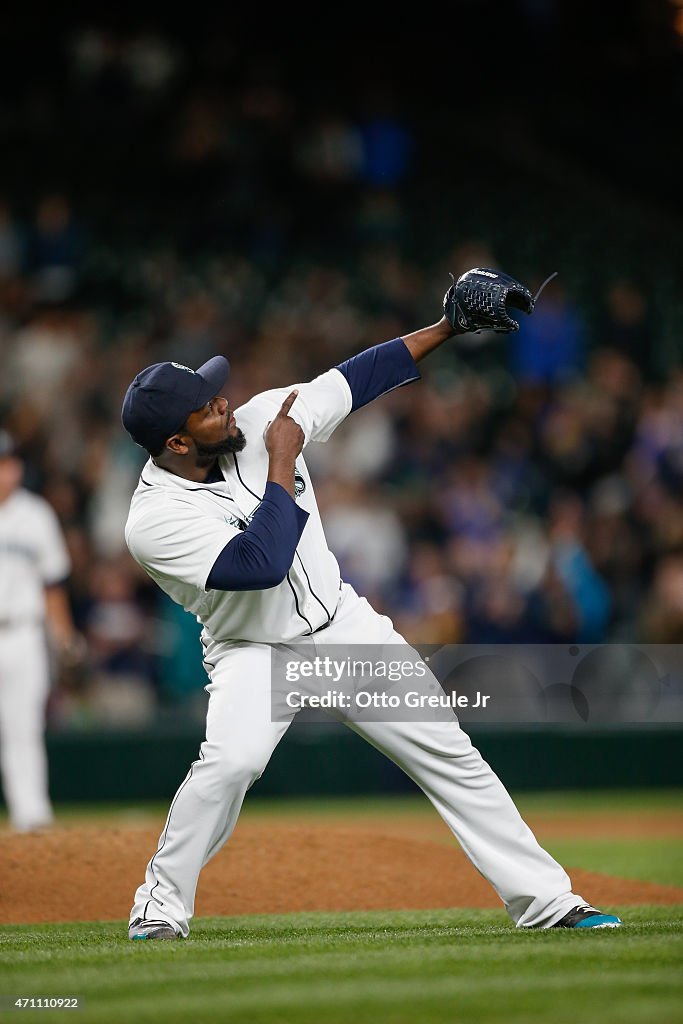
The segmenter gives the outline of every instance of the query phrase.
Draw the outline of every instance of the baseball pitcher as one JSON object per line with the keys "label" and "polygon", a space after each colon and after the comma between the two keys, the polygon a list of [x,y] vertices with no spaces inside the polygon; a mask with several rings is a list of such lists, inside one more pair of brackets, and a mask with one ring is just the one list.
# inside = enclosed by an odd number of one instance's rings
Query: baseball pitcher
{"label": "baseball pitcher", "polygon": [[[132,499],[125,534],[130,553],[162,589],[203,624],[202,642],[209,697],[205,739],[171,805],[159,843],[134,898],[128,933],[131,939],[171,939],[188,936],[199,872],[233,832],[247,790],[260,776],[293,717],[271,720],[271,645],[298,643],[402,645],[413,653],[387,617],[379,614],[340,577],[338,562],[328,549],[303,451],[310,441],[324,442],[350,413],[396,388],[420,380],[419,361],[454,335],[483,330],[510,332],[519,327],[508,311],[509,306],[531,314],[535,300],[525,286],[499,271],[476,268],[455,281],[444,297],[444,314],[438,323],[363,351],[311,381],[261,393],[233,412],[223,392],[230,372],[227,360],[219,354],[196,370],[168,361],[142,369],[127,389],[122,410],[122,425],[150,455]],[[353,721],[353,729],[393,760],[422,788],[477,868],[490,882],[518,927],[617,927],[620,919],[597,911],[572,891],[567,873],[537,842],[499,780],[453,717],[423,722]]]}

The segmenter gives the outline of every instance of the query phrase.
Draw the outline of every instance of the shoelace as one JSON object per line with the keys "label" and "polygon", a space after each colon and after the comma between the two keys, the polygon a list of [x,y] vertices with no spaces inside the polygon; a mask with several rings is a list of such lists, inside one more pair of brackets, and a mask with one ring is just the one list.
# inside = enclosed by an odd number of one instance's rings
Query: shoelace
{"label": "shoelace", "polygon": [[539,297],[549,282],[558,276],[558,272],[553,272],[541,285],[533,299],[533,304],[535,305]]}

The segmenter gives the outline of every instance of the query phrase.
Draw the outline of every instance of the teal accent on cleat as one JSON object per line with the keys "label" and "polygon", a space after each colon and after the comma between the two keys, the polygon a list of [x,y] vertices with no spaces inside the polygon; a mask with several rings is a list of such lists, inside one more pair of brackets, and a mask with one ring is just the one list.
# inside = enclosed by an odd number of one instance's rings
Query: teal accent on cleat
{"label": "teal accent on cleat", "polygon": [[623,924],[617,916],[605,914],[590,905],[580,905],[575,907],[551,927],[558,928],[614,928],[619,927]]}
{"label": "teal accent on cleat", "polygon": [[622,923],[618,917],[611,915],[597,914],[586,918],[573,926],[575,928],[613,928],[620,927]]}

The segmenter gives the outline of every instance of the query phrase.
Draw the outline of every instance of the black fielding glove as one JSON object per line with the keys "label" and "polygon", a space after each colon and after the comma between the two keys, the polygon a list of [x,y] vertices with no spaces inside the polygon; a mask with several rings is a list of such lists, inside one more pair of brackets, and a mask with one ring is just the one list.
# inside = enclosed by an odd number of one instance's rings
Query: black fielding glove
{"label": "black fielding glove", "polygon": [[474,268],[462,274],[450,287],[444,296],[443,307],[445,316],[457,334],[474,333],[485,330],[507,333],[518,331],[519,325],[507,312],[508,306],[530,314],[534,311],[536,297],[532,297],[529,289],[509,275],[492,269]]}

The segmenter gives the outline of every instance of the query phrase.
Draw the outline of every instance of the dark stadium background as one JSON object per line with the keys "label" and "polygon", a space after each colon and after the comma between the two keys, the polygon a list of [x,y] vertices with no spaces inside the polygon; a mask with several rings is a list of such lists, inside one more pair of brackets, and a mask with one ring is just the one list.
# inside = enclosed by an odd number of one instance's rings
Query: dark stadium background
{"label": "dark stadium background", "polygon": [[[683,5],[661,2],[602,4],[522,0],[493,6],[462,2],[404,25],[395,11],[379,24],[326,16],[304,25],[300,12],[279,24],[198,11],[151,16],[23,5],[6,15],[0,45],[0,422],[18,437],[29,486],[49,498],[65,527],[74,566],[69,590],[76,622],[89,644],[86,670],[56,678],[49,709],[52,790],[57,797],[169,794],[201,737],[203,698],[195,623],[168,603],[134,566],[123,547],[122,524],[143,456],[119,428],[119,408],[126,384],[143,365],[170,357],[195,366],[219,350],[233,361],[235,403],[264,388],[304,380],[364,347],[437,320],[448,277],[473,265],[500,266],[536,287],[553,270],[560,274],[515,339],[480,339],[442,350],[425,364],[424,384],[399,392],[349,421],[334,441],[311,456],[330,542],[349,578],[415,643],[679,643],[683,635],[683,310],[682,210]],[[480,743],[511,785],[613,784],[677,782],[674,722],[638,733],[540,730],[527,737],[528,764],[519,765],[519,735],[482,736]],[[399,786],[399,774],[333,730],[286,741],[270,786],[289,791]],[[567,752],[602,751],[585,776],[566,774]]]}

